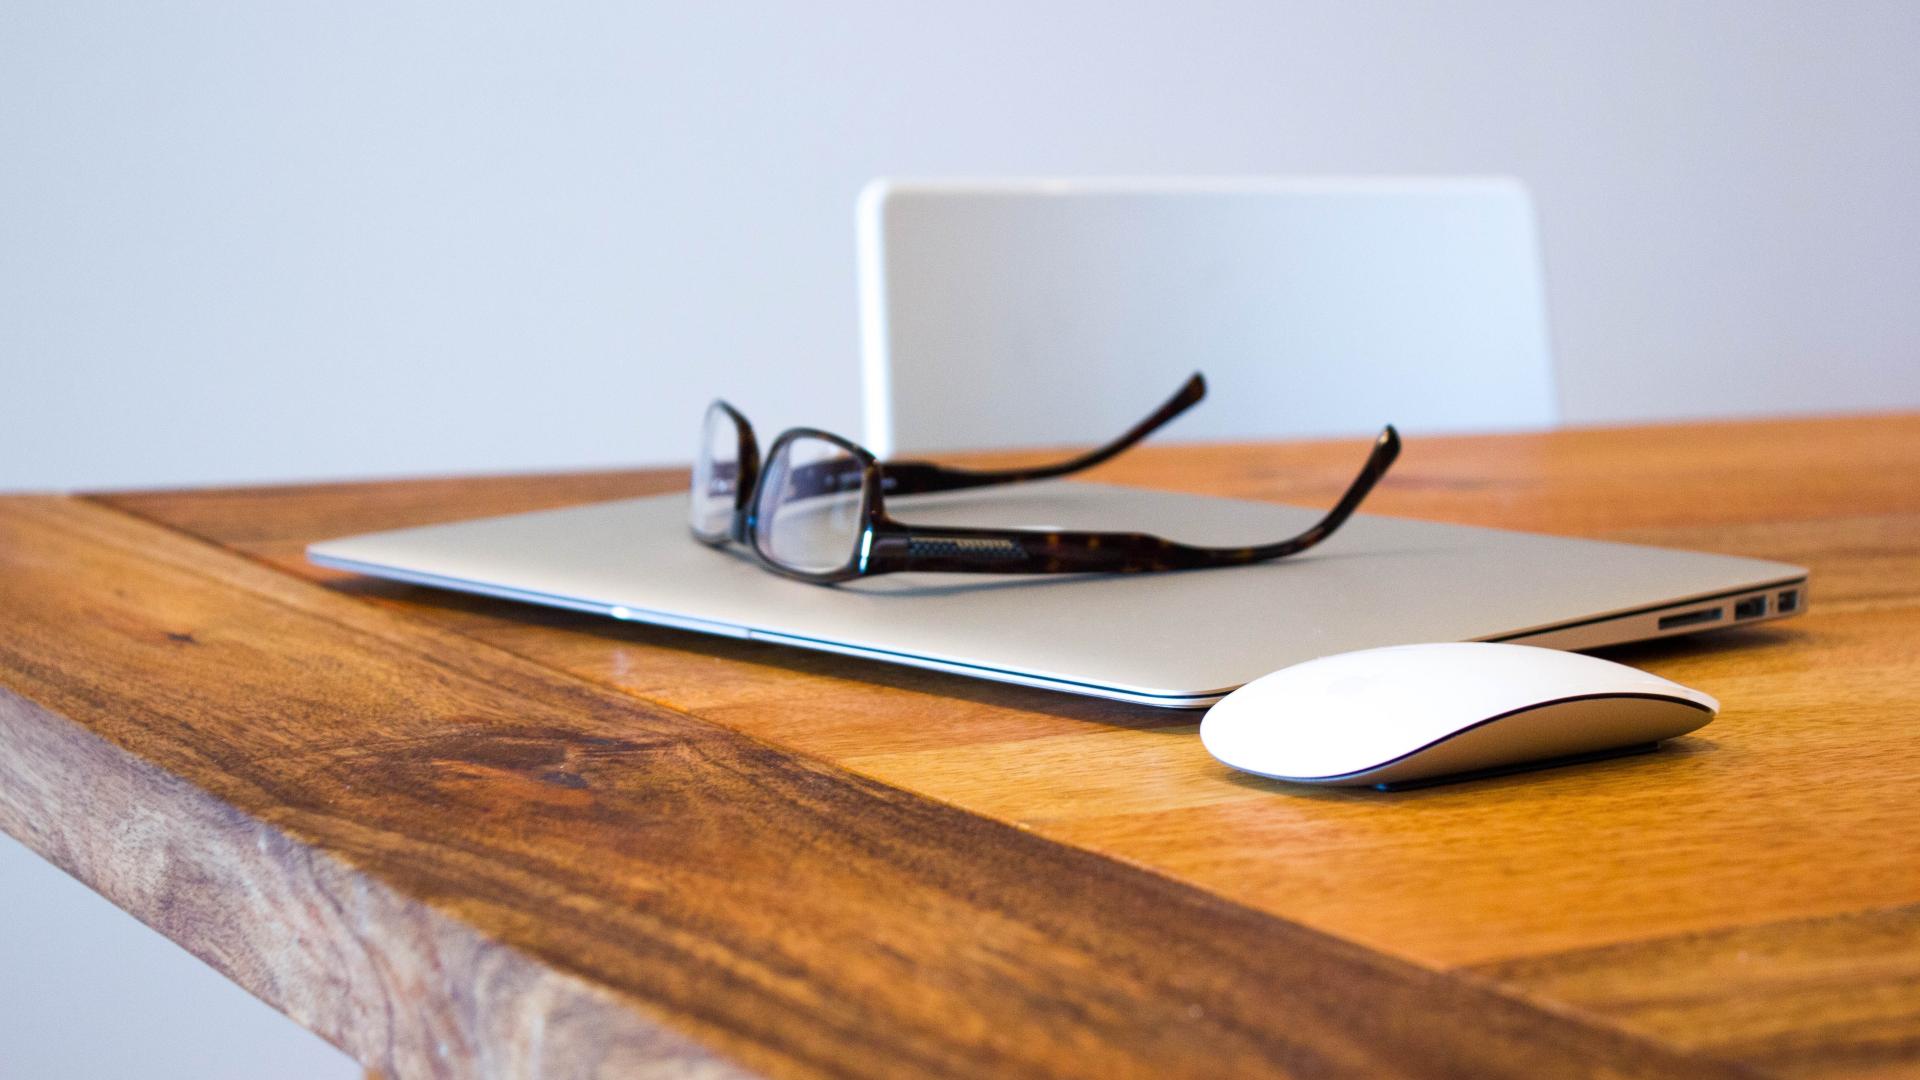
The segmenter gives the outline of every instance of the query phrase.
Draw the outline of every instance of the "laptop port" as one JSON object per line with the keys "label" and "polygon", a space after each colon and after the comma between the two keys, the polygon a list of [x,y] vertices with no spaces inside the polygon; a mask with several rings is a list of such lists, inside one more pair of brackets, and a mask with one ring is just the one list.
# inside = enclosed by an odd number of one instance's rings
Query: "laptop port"
{"label": "laptop port", "polygon": [[1662,631],[1719,621],[1723,617],[1724,608],[1714,607],[1666,616],[1659,619],[1657,628]]}
{"label": "laptop port", "polygon": [[1756,596],[1737,602],[1734,608],[1734,619],[1739,620],[1750,619],[1760,617],[1766,613],[1767,598],[1763,596]]}
{"label": "laptop port", "polygon": [[1777,610],[1784,614],[1796,611],[1799,605],[1799,595],[1797,590],[1789,590],[1779,593],[1777,603]]}

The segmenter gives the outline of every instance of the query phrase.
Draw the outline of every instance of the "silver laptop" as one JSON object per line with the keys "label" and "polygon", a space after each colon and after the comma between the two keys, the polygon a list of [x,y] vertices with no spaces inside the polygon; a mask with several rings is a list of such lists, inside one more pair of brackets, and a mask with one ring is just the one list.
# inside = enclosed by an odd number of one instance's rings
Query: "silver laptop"
{"label": "silver laptop", "polygon": [[[1808,603],[1805,568],[1758,560],[1359,514],[1327,542],[1299,556],[1244,567],[1119,575],[890,574],[831,587],[794,582],[762,569],[741,548],[713,549],[690,538],[684,493],[363,535],[313,544],[307,554],[317,564],[406,582],[594,613],[625,620],[838,653],[1079,694],[1172,708],[1205,708],[1241,684],[1284,666],[1340,651],[1414,642],[1492,640],[1581,649],[1761,622],[1799,613]],[[1066,481],[893,499],[888,509],[905,522],[1142,531],[1207,545],[1236,546],[1296,533],[1320,517],[1318,510]]]}

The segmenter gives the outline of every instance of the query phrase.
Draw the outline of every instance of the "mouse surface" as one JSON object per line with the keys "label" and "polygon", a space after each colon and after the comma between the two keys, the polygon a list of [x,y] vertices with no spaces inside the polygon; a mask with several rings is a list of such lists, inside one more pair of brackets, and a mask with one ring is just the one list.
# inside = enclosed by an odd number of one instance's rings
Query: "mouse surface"
{"label": "mouse surface", "polygon": [[1444,643],[1379,648],[1324,657],[1279,670],[1244,685],[1213,706],[1201,720],[1200,737],[1208,752],[1227,765],[1267,777],[1307,783],[1388,786],[1648,745],[1704,727],[1720,709],[1717,701],[1707,694],[1612,661],[1541,647],[1487,643]]}

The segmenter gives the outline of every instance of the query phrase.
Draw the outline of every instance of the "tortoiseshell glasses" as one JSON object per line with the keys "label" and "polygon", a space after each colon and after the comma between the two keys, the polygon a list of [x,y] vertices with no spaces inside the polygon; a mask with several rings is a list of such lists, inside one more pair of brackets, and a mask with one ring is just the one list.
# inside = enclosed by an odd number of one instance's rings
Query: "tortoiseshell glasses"
{"label": "tortoiseshell glasses", "polygon": [[1322,520],[1296,536],[1262,545],[1228,548],[1189,545],[1142,533],[918,526],[896,520],[886,513],[884,497],[1032,481],[1075,473],[1112,459],[1203,399],[1206,381],[1197,372],[1159,409],[1112,442],[1061,462],[1024,468],[980,470],[949,467],[922,461],[879,461],[869,451],[838,435],[811,428],[792,428],[776,438],[763,462],[751,424],[732,406],[718,399],[707,410],[692,478],[690,526],[697,539],[715,546],[738,540],[768,569],[795,579],[824,584],[898,571],[997,573],[1137,572],[1239,565],[1295,555],[1327,539],[1349,518],[1397,457],[1401,442],[1390,424],[1380,433],[1361,471]]}

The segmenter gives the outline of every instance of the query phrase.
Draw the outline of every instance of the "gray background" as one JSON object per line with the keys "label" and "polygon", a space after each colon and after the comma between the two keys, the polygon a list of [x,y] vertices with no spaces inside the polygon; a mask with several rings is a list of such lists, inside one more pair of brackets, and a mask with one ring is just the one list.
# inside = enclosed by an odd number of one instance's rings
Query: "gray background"
{"label": "gray background", "polygon": [[724,392],[769,426],[804,421],[853,431],[858,419],[852,199],[874,174],[1513,173],[1534,187],[1541,215],[1564,414],[1569,423],[1920,405],[1920,206],[1920,9],[1908,3],[1038,4],[375,5],[6,3],[0,17],[0,487],[130,485],[667,462],[687,458],[698,406]]}
{"label": "gray background", "polygon": [[[1540,210],[1564,413],[1569,422],[1920,407],[1920,64],[1920,8],[1912,3],[1560,3],[946,4],[418,5],[5,3],[0,5],[0,488],[140,485],[683,461],[699,405],[724,392],[769,426],[803,421],[855,431],[858,417],[852,199],[874,174],[1513,173],[1532,185]],[[9,842],[0,842],[0,1059],[19,1077],[219,1077],[355,1075],[349,1064],[166,945],[136,946],[142,932]]]}

